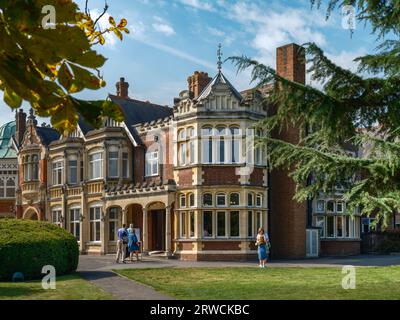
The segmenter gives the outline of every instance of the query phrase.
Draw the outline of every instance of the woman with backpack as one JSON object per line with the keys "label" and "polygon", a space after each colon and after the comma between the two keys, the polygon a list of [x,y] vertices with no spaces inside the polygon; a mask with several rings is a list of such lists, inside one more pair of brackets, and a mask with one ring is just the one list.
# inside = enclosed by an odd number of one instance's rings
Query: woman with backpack
{"label": "woman with backpack", "polygon": [[270,244],[269,238],[267,233],[265,233],[263,228],[259,228],[257,236],[256,246],[258,247],[258,251],[259,265],[260,268],[265,268],[265,265],[267,261],[269,252]]}

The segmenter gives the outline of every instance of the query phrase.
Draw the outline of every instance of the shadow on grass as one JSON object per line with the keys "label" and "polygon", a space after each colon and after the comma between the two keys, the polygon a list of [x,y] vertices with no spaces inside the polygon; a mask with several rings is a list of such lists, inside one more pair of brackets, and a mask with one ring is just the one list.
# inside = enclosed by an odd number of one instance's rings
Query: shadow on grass
{"label": "shadow on grass", "polygon": [[11,287],[2,287],[0,283],[0,299],[9,298],[15,298],[17,297],[34,295],[42,292],[44,290],[40,289],[35,289],[28,287],[19,286]]}

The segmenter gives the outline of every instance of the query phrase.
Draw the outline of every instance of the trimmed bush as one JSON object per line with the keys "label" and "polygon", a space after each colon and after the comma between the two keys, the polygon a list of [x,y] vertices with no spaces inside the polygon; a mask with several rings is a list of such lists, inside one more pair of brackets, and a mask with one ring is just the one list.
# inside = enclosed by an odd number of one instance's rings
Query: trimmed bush
{"label": "trimmed bush", "polygon": [[6,281],[10,281],[15,272],[22,272],[26,280],[42,278],[45,275],[41,274],[43,266],[48,265],[54,266],[58,276],[76,271],[79,259],[79,250],[77,242],[74,236],[65,230],[48,222],[14,219],[0,219],[0,280]]}

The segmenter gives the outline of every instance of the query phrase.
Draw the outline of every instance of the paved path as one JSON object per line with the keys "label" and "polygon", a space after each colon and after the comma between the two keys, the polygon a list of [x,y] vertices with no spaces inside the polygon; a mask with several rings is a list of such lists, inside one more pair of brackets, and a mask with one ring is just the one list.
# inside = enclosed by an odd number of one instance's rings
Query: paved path
{"label": "paved path", "polygon": [[[137,268],[182,268],[205,267],[258,267],[257,261],[251,262],[231,262],[203,261],[199,262],[185,261],[148,256],[144,257],[143,261],[123,264],[115,264],[115,255],[109,255],[105,256],[80,256],[78,271],[81,276],[114,296],[118,299],[129,300],[169,300],[173,298],[164,295],[147,286],[138,283],[129,279],[123,278],[110,270]],[[296,260],[275,260],[269,263],[269,267],[302,267],[306,268],[313,267],[340,267],[344,265],[349,265],[366,267],[371,266],[383,266],[400,265],[400,256],[385,256],[363,255],[359,256],[336,258],[327,258]]]}
{"label": "paved path", "polygon": [[130,280],[120,276],[110,271],[80,271],[79,274],[86,280],[91,282],[116,298],[122,300],[172,300],[172,298],[166,296],[147,286],[140,284],[135,281]]}

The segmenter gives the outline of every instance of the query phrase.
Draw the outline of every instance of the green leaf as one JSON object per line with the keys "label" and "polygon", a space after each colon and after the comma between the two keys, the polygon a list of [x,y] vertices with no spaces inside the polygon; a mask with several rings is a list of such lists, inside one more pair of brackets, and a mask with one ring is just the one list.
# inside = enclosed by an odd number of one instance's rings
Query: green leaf
{"label": "green leaf", "polygon": [[4,91],[4,102],[12,108],[15,109],[20,107],[22,103],[22,98],[21,98],[13,91],[9,88],[6,87]]}

